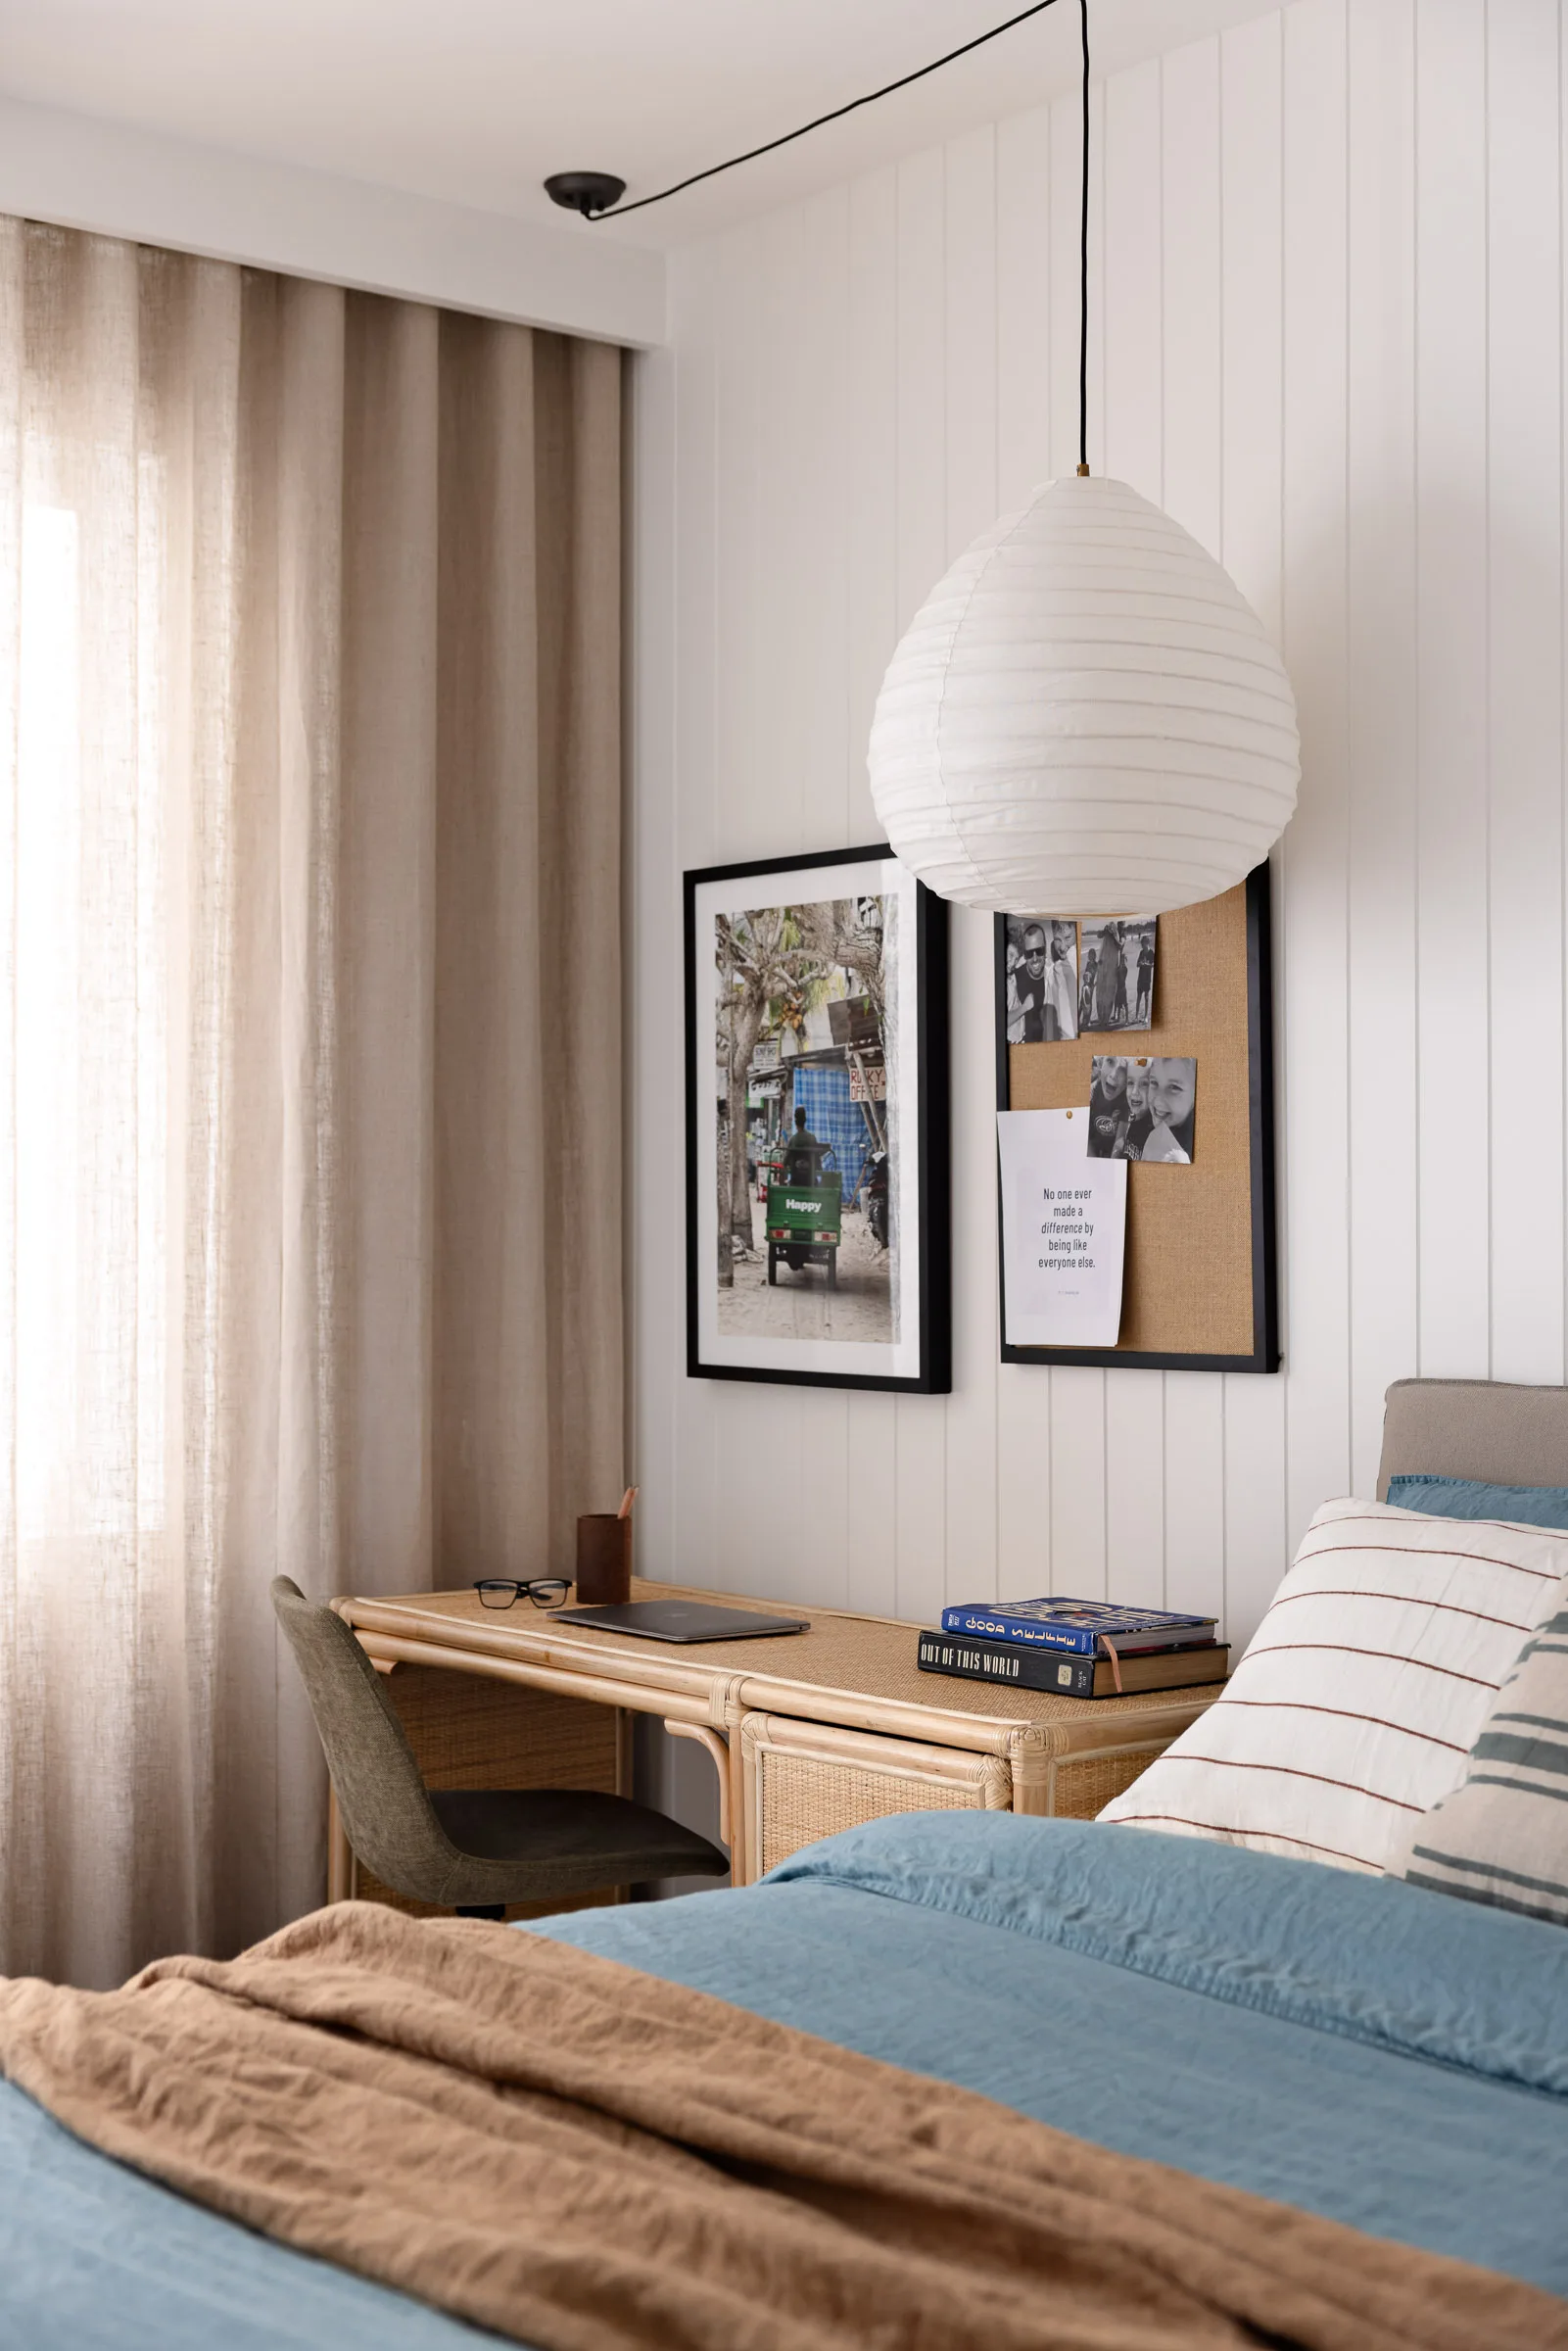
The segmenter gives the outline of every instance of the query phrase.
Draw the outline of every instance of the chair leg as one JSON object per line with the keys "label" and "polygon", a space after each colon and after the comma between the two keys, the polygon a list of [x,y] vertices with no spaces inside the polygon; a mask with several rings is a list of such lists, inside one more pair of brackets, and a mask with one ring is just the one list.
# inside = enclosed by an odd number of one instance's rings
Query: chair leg
{"label": "chair leg", "polygon": [[465,1905],[455,1905],[455,1916],[499,1921],[504,1921],[505,1909],[504,1904],[495,1904]]}

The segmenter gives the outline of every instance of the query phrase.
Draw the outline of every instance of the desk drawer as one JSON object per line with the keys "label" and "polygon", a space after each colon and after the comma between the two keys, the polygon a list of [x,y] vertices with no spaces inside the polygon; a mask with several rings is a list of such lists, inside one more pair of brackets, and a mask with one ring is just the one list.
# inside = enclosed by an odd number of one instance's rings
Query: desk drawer
{"label": "desk drawer", "polygon": [[1114,1798],[1125,1792],[1170,1741],[1162,1737],[1105,1750],[1070,1752],[1053,1759],[1048,1770],[1045,1800],[1037,1808],[1050,1816],[1092,1820]]}
{"label": "desk drawer", "polygon": [[754,1880],[804,1847],[830,1835],[884,1815],[937,1809],[1010,1809],[1012,1799],[1011,1777],[1006,1759],[760,1713],[747,1714],[741,1729],[743,1801],[745,1806],[747,1879]]}

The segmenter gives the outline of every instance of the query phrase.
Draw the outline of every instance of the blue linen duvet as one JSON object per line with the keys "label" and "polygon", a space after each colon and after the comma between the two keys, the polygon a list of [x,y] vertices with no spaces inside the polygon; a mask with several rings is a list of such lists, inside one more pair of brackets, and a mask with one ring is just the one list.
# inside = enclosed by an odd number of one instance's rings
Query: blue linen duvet
{"label": "blue linen duvet", "polygon": [[[884,1820],[812,1847],[751,1890],[565,1915],[534,1930],[698,1989],[872,2055],[968,2087],[1102,2145],[1161,2161],[1568,2293],[1568,1937],[1562,1930],[1387,1881],[1134,1829],[939,1812]],[[417,2304],[249,2233],[82,2146],[17,2091],[0,2084],[0,2351],[436,2351],[488,2337]]]}

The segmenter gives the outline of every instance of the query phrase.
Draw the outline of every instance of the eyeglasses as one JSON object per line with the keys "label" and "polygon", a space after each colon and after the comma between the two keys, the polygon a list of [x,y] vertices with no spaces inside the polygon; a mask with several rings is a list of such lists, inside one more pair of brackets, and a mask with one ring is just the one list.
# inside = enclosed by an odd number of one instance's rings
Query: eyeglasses
{"label": "eyeglasses", "polygon": [[569,1579],[478,1579],[473,1586],[485,1608],[509,1609],[518,1599],[527,1597],[537,1608],[546,1609],[560,1607],[570,1588]]}

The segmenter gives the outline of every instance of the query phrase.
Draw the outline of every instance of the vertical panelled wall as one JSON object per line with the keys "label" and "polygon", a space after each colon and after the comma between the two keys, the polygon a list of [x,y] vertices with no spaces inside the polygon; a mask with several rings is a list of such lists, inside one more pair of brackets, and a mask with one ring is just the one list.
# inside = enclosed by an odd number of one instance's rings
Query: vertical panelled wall
{"label": "vertical panelled wall", "polygon": [[1277,1378],[1005,1367],[997,1362],[990,939],[985,918],[954,915],[955,1392],[943,1400],[689,1381],[683,1369],[680,888],[683,867],[876,840],[863,757],[873,699],[895,638],[945,565],[992,517],[1076,458],[1076,102],[1007,120],[673,259],[673,348],[641,361],[636,430],[634,1426],[643,1567],[704,1584],[929,1619],[946,1599],[1053,1589],[1221,1610],[1233,1641],[1248,1638],[1318,1499],[1373,1486],[1384,1385],[1410,1373],[1564,1378],[1563,63],[1556,0],[1296,0],[1296,5],[1117,76],[1094,92],[1090,458],[1164,504],[1224,561],[1281,643],[1302,703],[1302,808],[1275,859],[1285,1371]]}

